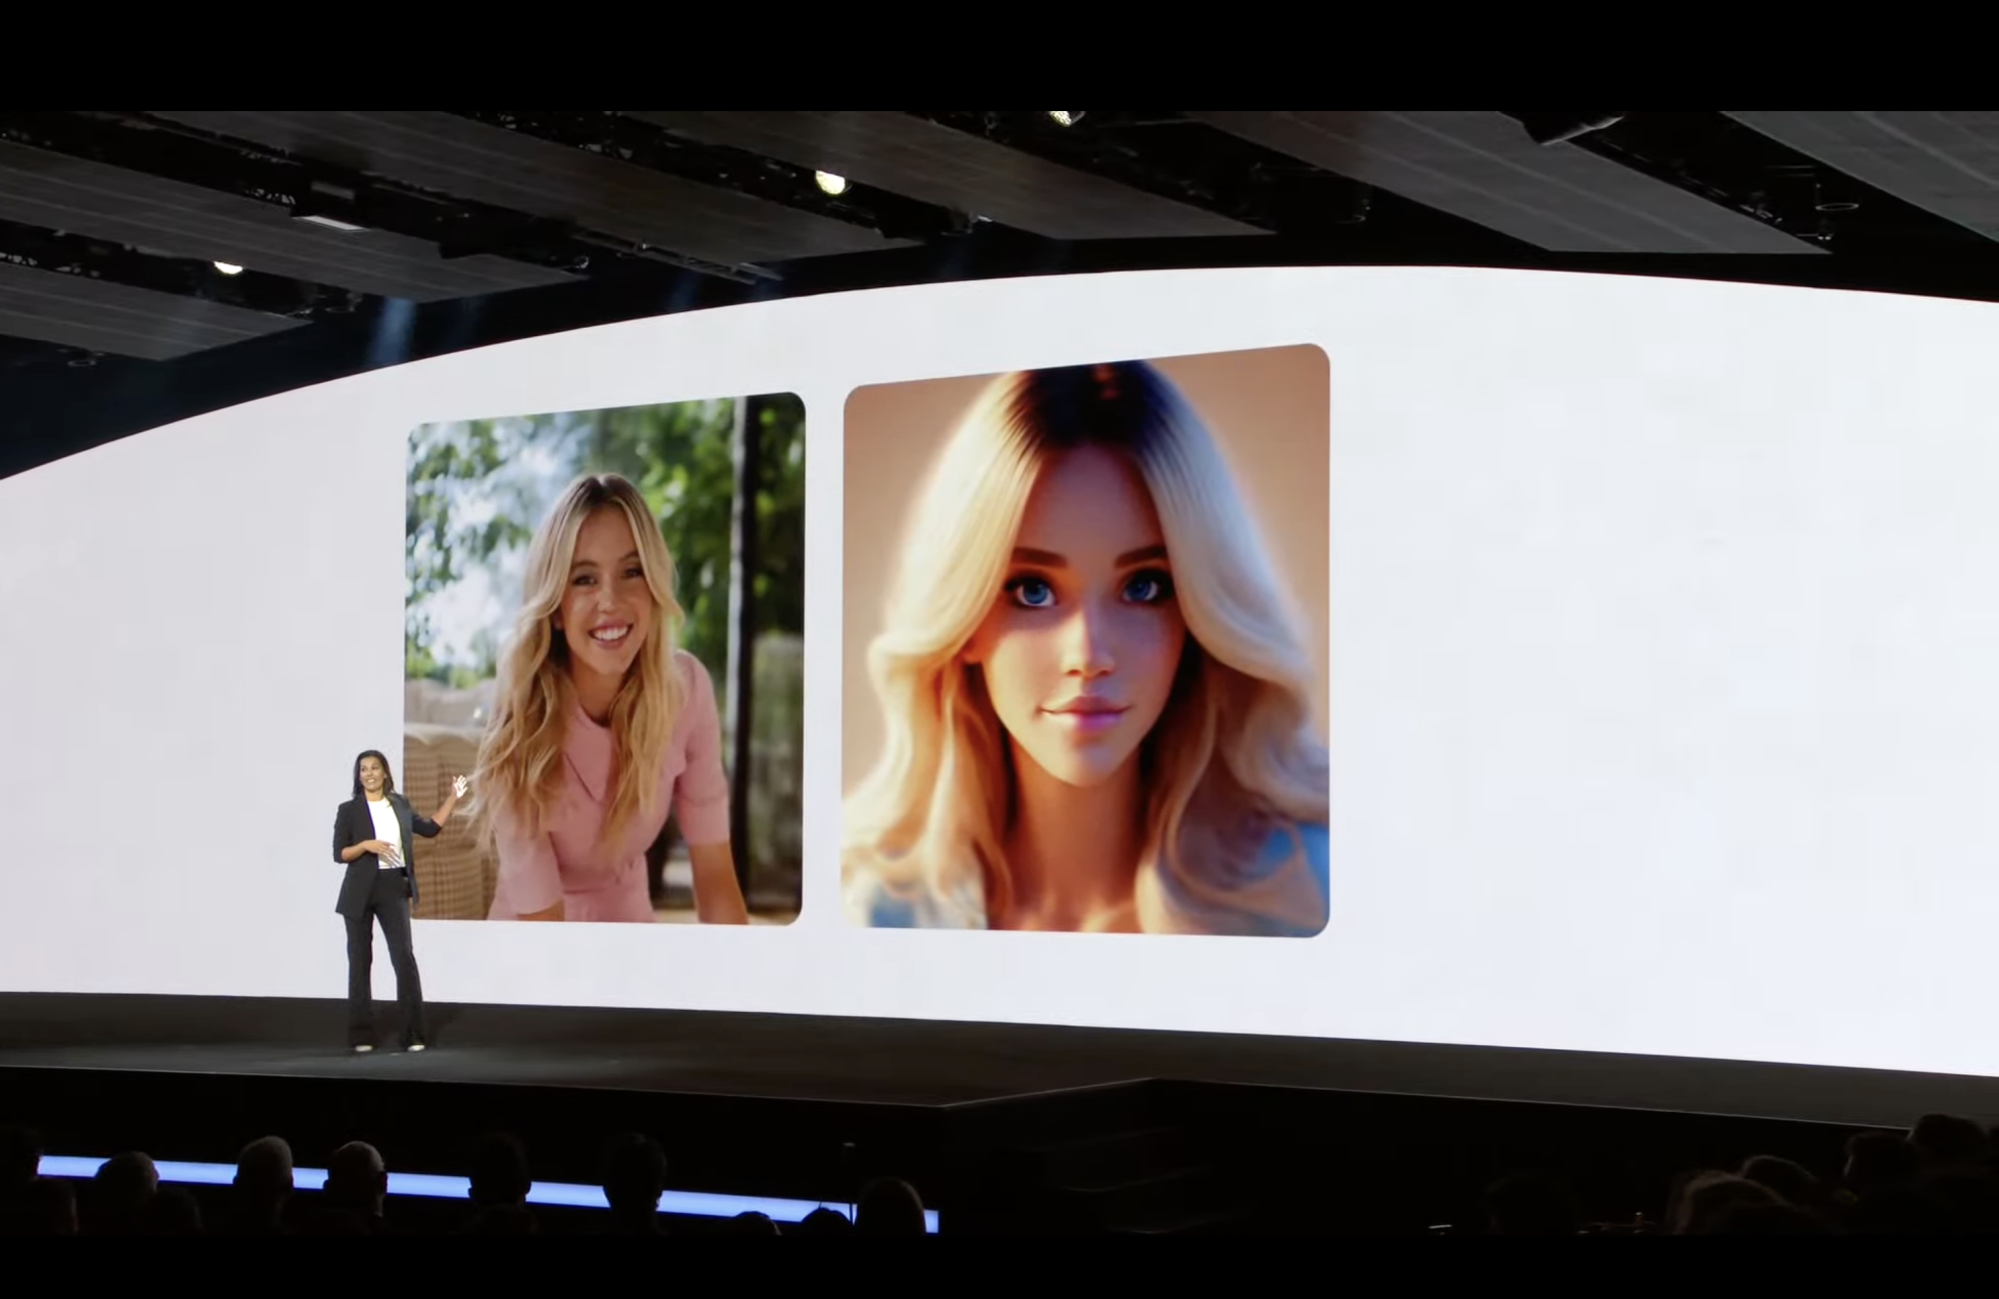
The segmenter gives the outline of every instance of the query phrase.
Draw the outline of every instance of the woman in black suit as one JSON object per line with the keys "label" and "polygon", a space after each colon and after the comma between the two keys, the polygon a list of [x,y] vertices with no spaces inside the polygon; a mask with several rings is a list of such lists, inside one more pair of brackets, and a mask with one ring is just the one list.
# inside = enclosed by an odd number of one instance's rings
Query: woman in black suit
{"label": "woman in black suit", "polygon": [[411,940],[410,915],[419,891],[411,868],[413,836],[436,837],[447,823],[469,784],[463,775],[454,779],[452,794],[432,818],[422,817],[394,787],[387,760],[379,751],[369,750],[356,757],[352,798],[338,809],[334,831],[333,856],[348,868],[335,906],[346,922],[348,954],[349,1045],[356,1054],[374,1050],[371,973],[374,923],[379,921],[390,950],[403,1022],[402,1046],[407,1052],[426,1049],[421,983]]}

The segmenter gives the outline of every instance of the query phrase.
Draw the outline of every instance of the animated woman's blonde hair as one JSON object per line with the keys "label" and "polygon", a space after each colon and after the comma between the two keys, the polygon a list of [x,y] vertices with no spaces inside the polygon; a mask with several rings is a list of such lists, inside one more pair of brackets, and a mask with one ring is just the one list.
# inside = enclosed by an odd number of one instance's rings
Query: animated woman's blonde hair
{"label": "animated woman's blonde hair", "polygon": [[513,638],[498,671],[495,711],[480,752],[474,784],[493,811],[486,824],[494,832],[504,820],[526,836],[541,833],[564,786],[563,746],[574,700],[567,643],[552,625],[570,577],[578,535],[585,521],[599,510],[619,510],[629,525],[655,607],[653,629],[612,705],[610,724],[614,746],[613,790],[602,836],[607,843],[640,812],[651,813],[659,792],[658,775],[685,692],[674,658],[684,614],[675,597],[675,566],[659,527],[639,490],[621,475],[605,474],[579,478],[565,491],[535,535],[527,555],[522,606]]}
{"label": "animated woman's blonde hair", "polygon": [[[1162,373],[1141,362],[1012,373],[994,381],[948,441],[914,513],[888,599],[884,630],[871,644],[867,663],[885,715],[885,741],[879,762],[844,807],[843,863],[849,899],[860,906],[874,892],[923,905],[948,926],[979,927],[1004,916],[1014,900],[1004,846],[1013,792],[1008,743],[978,667],[961,654],[1001,593],[1023,512],[1039,472],[1069,449],[1092,445],[1121,452],[1136,466],[1157,508],[1189,639],[1166,711],[1143,746],[1146,843],[1135,892],[1140,926],[1146,932],[1234,934],[1318,932],[1327,905],[1295,827],[1327,820],[1328,767],[1311,715],[1315,665],[1223,457],[1197,414]],[[1292,851],[1270,856],[1271,836],[1288,832]]]}

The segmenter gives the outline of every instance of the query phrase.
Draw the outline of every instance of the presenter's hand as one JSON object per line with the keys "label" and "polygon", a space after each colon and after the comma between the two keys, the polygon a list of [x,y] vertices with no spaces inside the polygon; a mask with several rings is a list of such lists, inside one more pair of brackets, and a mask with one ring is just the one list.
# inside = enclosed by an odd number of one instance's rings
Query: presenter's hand
{"label": "presenter's hand", "polygon": [[452,785],[452,795],[454,799],[461,799],[469,792],[470,783],[467,777],[461,775],[454,778]]}
{"label": "presenter's hand", "polygon": [[366,851],[391,860],[399,859],[399,853],[395,846],[385,841],[377,839],[372,839],[364,842],[362,846]]}

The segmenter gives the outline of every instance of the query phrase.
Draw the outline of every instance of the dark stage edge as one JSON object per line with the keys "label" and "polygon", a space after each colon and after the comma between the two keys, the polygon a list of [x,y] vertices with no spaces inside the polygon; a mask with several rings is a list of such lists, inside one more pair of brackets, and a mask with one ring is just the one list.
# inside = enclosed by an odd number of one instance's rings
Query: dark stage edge
{"label": "dark stage edge", "polygon": [[[1941,1111],[1999,1120],[1999,1078],[1512,1049],[995,1024],[723,1013],[462,1005],[433,1006],[433,1049],[417,1056],[397,1053],[389,1041],[368,1057],[345,1052],[343,1003],[315,1000],[0,993],[0,1068],[516,1085],[908,1106],[945,1106],[1151,1079],[1787,1119],[1861,1126],[1904,1126],[1922,1112]],[[393,1007],[382,1008],[381,1023],[395,1023]]]}

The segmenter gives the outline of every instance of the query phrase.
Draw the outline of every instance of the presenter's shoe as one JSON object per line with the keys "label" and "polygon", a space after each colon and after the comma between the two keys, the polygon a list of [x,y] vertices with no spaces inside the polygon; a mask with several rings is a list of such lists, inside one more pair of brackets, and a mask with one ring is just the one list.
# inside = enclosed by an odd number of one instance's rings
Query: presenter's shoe
{"label": "presenter's shoe", "polygon": [[403,1051],[411,1053],[420,1053],[427,1050],[427,1044],[421,1040],[413,1040],[404,1044]]}
{"label": "presenter's shoe", "polygon": [[350,1048],[351,1052],[358,1055],[373,1053],[374,1047],[370,1044],[355,1044]]}

